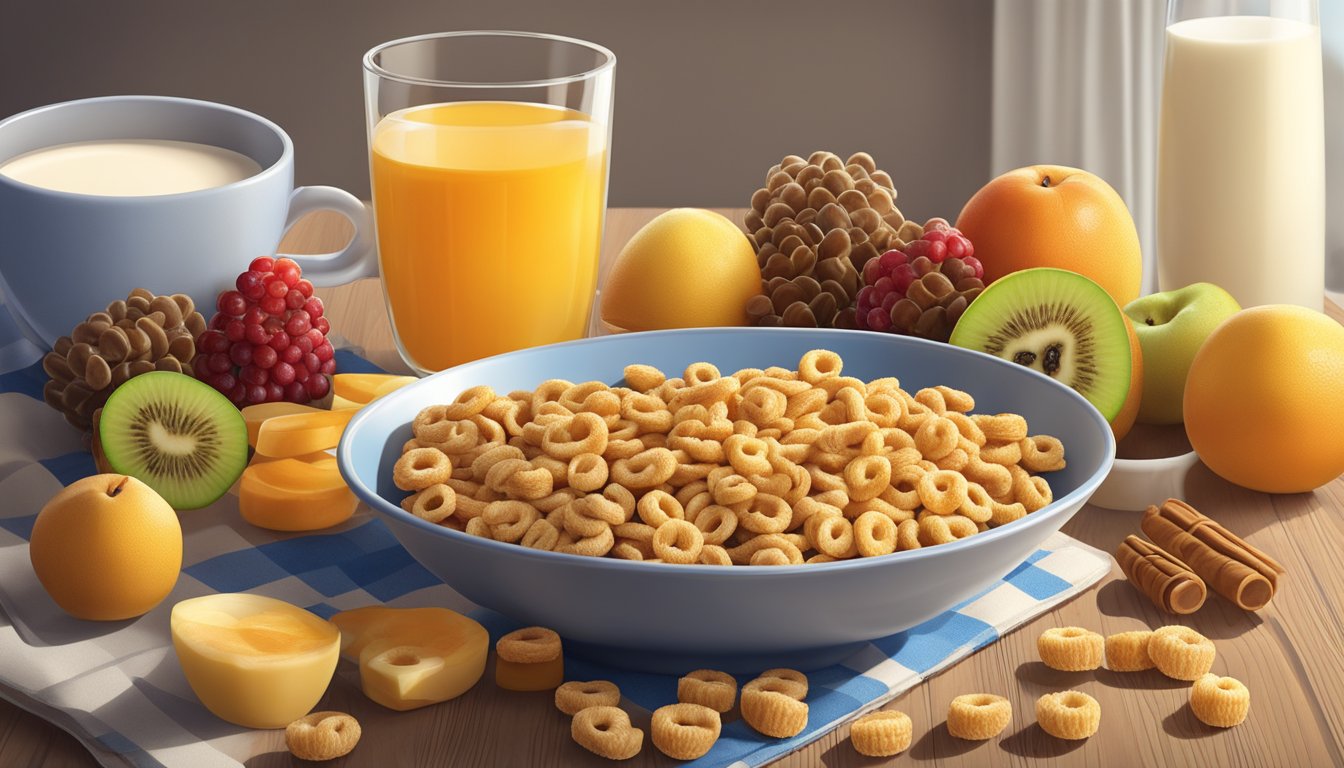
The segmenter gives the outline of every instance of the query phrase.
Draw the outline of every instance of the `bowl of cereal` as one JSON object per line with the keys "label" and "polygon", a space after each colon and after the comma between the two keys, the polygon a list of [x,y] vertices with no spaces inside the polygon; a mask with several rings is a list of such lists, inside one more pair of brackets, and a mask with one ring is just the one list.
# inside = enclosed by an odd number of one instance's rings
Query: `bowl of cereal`
{"label": "bowl of cereal", "polygon": [[349,421],[337,454],[348,485],[382,518],[412,556],[465,598],[521,622],[554,628],[574,651],[630,668],[681,672],[704,664],[745,671],[783,664],[810,668],[830,663],[869,640],[889,636],[931,618],[981,591],[1019,565],[1079,510],[1104,479],[1114,459],[1115,444],[1105,419],[1076,392],[1034,371],[985,354],[909,337],[827,329],[715,328],[624,334],[540,347],[480,360],[435,374],[378,399]]}

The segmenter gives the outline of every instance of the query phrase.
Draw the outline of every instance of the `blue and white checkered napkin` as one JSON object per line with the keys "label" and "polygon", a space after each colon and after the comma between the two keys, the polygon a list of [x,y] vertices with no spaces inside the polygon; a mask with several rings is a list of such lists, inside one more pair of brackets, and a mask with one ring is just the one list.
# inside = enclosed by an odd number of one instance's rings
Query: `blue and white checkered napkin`
{"label": "blue and white checkered napkin", "polygon": [[[208,508],[182,514],[185,544],[183,573],[169,599],[139,620],[110,624],[82,622],[65,615],[40,588],[29,562],[27,542],[38,510],[60,487],[95,471],[77,433],[40,400],[45,377],[31,348],[16,350],[0,373],[0,542],[0,695],[70,730],[104,765],[195,766],[236,764],[276,747],[272,735],[235,727],[213,717],[194,699],[171,649],[168,621],[171,606],[179,600],[213,592],[248,591],[280,598],[322,615],[373,603],[447,606],[476,616],[496,636],[516,627],[503,617],[472,606],[416,563],[366,507],[340,528],[307,535],[286,535],[257,529],[241,521],[231,493]],[[798,748],[859,713],[874,708],[1096,582],[1110,569],[1110,557],[1061,534],[1056,536],[992,589],[911,630],[870,644],[840,664],[810,674],[808,729],[791,740],[771,740],[754,733],[739,720],[727,724],[717,745],[696,766],[759,766]],[[611,679],[631,703],[650,710],[675,700],[676,677],[635,674],[567,658],[566,670],[571,679]],[[339,352],[341,371],[370,370],[367,362]]]}

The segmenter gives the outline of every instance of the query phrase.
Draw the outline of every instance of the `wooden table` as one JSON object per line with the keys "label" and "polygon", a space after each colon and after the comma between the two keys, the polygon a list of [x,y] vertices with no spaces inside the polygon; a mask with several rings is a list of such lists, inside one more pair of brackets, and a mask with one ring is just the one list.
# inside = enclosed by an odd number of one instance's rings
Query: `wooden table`
{"label": "wooden table", "polygon": [[[1344,580],[1344,478],[1311,493],[1273,496],[1240,489],[1219,479],[1201,465],[1188,478],[1187,500],[1281,561],[1288,574],[1272,604],[1257,614],[1244,613],[1214,595],[1200,612],[1180,620],[1160,613],[1114,570],[1102,583],[888,704],[912,716],[916,738],[910,750],[890,763],[917,761],[950,766],[1057,764],[1064,765],[1267,766],[1344,766],[1344,619],[1340,619]],[[348,676],[339,676],[319,708],[352,711],[363,723],[365,738],[352,756],[331,765],[557,766],[611,764],[589,755],[570,742],[567,719],[555,713],[548,694],[505,693],[486,683],[453,702],[408,713],[393,713],[366,700]],[[1106,633],[1159,626],[1179,621],[1195,628],[1218,643],[1217,671],[1242,679],[1253,693],[1252,714],[1245,725],[1225,731],[1202,725],[1186,704],[1188,687],[1156,673],[1059,673],[1042,666],[1035,651],[1036,636],[1051,626],[1078,625]],[[333,327],[385,368],[400,369],[377,281],[322,291]],[[0,766],[86,765],[93,762],[73,738],[42,720],[0,701]],[[1082,742],[1063,742],[1045,735],[1034,722],[1034,701],[1042,693],[1070,688],[1086,691],[1100,701],[1104,715],[1099,735]],[[984,744],[954,740],[943,725],[948,702],[958,694],[981,691],[1003,694],[1014,704],[1014,721],[1002,737]],[[1137,531],[1139,514],[1114,512],[1088,506],[1063,528],[1067,533],[1104,551],[1113,551],[1125,535]],[[844,726],[777,764],[790,767],[880,765],[883,761],[859,757],[848,744]],[[348,235],[343,220],[318,216],[299,224],[286,242],[288,250],[318,252],[338,247]],[[658,210],[618,208],[608,215],[603,271],[623,243]],[[1184,438],[1170,433],[1137,433],[1122,446],[1122,454],[1137,456],[1170,449]],[[647,745],[639,758],[623,765],[675,764]],[[289,754],[278,750],[253,761],[258,766],[291,765]],[[1332,304],[1328,311],[1338,320],[1344,313]],[[743,210],[723,211],[741,221]],[[284,749],[278,734],[272,737],[276,750]]]}

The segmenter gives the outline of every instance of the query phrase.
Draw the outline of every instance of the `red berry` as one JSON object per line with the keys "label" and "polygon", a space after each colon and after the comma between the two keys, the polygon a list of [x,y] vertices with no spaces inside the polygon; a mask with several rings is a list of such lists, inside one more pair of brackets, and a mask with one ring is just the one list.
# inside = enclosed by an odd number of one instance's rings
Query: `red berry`
{"label": "red berry", "polygon": [[324,305],[320,298],[308,298],[303,306],[304,311],[308,314],[311,319],[315,320],[323,316],[324,312]]}
{"label": "red berry", "polygon": [[882,299],[896,289],[895,281],[890,277],[883,277],[876,282],[873,286],[876,296],[873,303],[880,303]]}
{"label": "red berry", "polygon": [[330,324],[326,317],[318,317],[313,322],[313,327],[325,336],[330,330]]}
{"label": "red berry", "polygon": [[284,400],[284,387],[272,380],[266,384],[266,402],[279,402]]}
{"label": "red berry", "polygon": [[945,243],[949,235],[948,231],[944,229],[936,229],[932,230],[926,230],[922,237],[923,240],[930,242],[943,242]]}
{"label": "red berry", "polygon": [[287,346],[280,352],[280,360],[292,365],[298,364],[303,358],[305,354],[299,346],[288,343],[289,337],[282,334],[276,337],[283,336],[287,341]]}
{"label": "red berry", "polygon": [[884,270],[888,274],[898,266],[902,264],[908,263],[908,257],[902,251],[893,249],[882,254],[878,259]]}
{"label": "red berry", "polygon": [[263,369],[267,369],[273,366],[277,361],[278,355],[274,349],[267,345],[254,347],[252,358],[252,363],[256,366]]}
{"label": "red berry", "polygon": [[250,385],[247,389],[246,401],[250,404],[257,404],[266,402],[267,392],[265,385]]}
{"label": "red berry", "polygon": [[234,318],[229,320],[225,326],[224,331],[226,338],[231,342],[238,342],[243,341],[246,337],[246,326],[240,319]]}
{"label": "red berry", "polygon": [[275,334],[279,334],[283,333],[283,320],[279,317],[267,317],[261,325],[270,333]]}
{"label": "red berry", "polygon": [[266,313],[258,306],[251,306],[243,313],[242,318],[244,323],[250,325],[261,325],[267,317]]}
{"label": "red berry", "polygon": [[253,365],[242,369],[239,377],[242,382],[249,385],[265,385],[269,379],[269,372],[254,365]]}
{"label": "red berry", "polygon": [[314,292],[314,288],[311,282],[301,278],[294,286],[306,297],[311,297]]}
{"label": "red berry", "polygon": [[273,268],[275,262],[273,258],[269,256],[262,256],[254,259],[249,266],[250,271],[261,273],[270,272]]}
{"label": "red berry", "polygon": [[226,394],[235,405],[241,406],[245,404],[247,388],[247,385],[241,382],[237,382],[231,390]]}
{"label": "red berry", "polygon": [[874,308],[867,313],[865,319],[868,329],[879,331],[887,331],[891,326],[891,322],[889,314],[885,312],[880,308]]}
{"label": "red berry", "polygon": [[247,299],[253,301],[260,300],[265,294],[265,287],[263,281],[262,274],[258,272],[249,271],[240,274],[236,281],[236,287],[239,293]]}
{"label": "red berry", "polygon": [[953,258],[961,258],[967,255],[966,251],[969,241],[965,238],[961,236],[955,236],[950,238],[946,241],[947,255]]}
{"label": "red berry", "polygon": [[898,266],[893,272],[892,278],[895,288],[895,292],[904,295],[912,283],[917,279],[917,275],[912,265],[908,264]]}
{"label": "red berry", "polygon": [[305,385],[307,392],[312,399],[321,399],[327,394],[330,384],[326,376],[310,376]]}
{"label": "red berry", "polygon": [[301,274],[301,270],[297,263],[290,259],[284,258],[277,259],[271,271],[282,280],[287,287],[293,286],[299,281]]}
{"label": "red berry", "polygon": [[285,297],[286,303],[286,307],[291,310],[297,310],[303,308],[305,304],[310,300],[295,288],[288,288]]}
{"label": "red berry", "polygon": [[307,403],[310,399],[305,386],[302,382],[296,380],[288,385],[284,388],[284,400],[296,403]]}
{"label": "red berry", "polygon": [[286,333],[293,337],[307,334],[311,328],[310,318],[306,313],[299,311],[292,314],[287,321],[285,325],[285,329]]}
{"label": "red berry", "polygon": [[322,362],[314,353],[306,353],[302,361],[302,365],[312,373],[316,373],[321,370]]}
{"label": "red berry", "polygon": [[295,336],[291,338],[292,344],[298,347],[306,354],[310,352],[315,348],[311,337],[306,334],[303,335]]}
{"label": "red berry", "polygon": [[217,307],[218,311],[234,317],[242,315],[247,307],[247,301],[243,295],[237,290],[230,290],[220,294],[217,301]]}
{"label": "red berry", "polygon": [[265,278],[265,287],[267,296],[284,298],[289,289],[284,283],[282,279],[275,275],[271,275]]}
{"label": "red berry", "polygon": [[269,345],[278,352],[282,352],[291,346],[291,339],[286,333],[275,333],[269,341]]}
{"label": "red berry", "polygon": [[311,375],[310,370],[301,364],[294,365],[295,380],[300,383],[305,382]]}
{"label": "red berry", "polygon": [[893,291],[882,299],[881,306],[882,311],[889,313],[895,304],[904,298],[904,296]]}
{"label": "red berry", "polygon": [[325,341],[321,344],[314,348],[314,353],[318,359],[324,362],[331,360],[334,356],[334,349],[330,343],[331,342]]}
{"label": "red berry", "polygon": [[313,349],[315,349],[323,344],[327,342],[325,335],[320,331],[314,328],[308,330],[305,334],[312,343]]}
{"label": "red berry", "polygon": [[984,269],[982,263],[976,258],[972,256],[966,256],[963,260],[966,265],[972,267],[976,278],[983,278],[984,274]]}
{"label": "red berry", "polygon": [[272,382],[276,383],[283,387],[294,381],[295,375],[295,368],[290,364],[283,361],[278,361],[270,370],[270,375]]}
{"label": "red berry", "polygon": [[226,373],[232,370],[232,362],[228,354],[223,352],[216,352],[208,355],[208,364],[209,370],[213,373]]}
{"label": "red berry", "polygon": [[904,252],[909,260],[913,261],[916,258],[927,255],[931,242],[926,240],[913,240],[906,245]]}
{"label": "red berry", "polygon": [[870,258],[864,265],[862,272],[862,277],[865,283],[870,285],[881,277],[885,275],[886,271],[882,268],[879,258]]}
{"label": "red berry", "polygon": [[234,365],[241,367],[249,365],[252,361],[254,347],[246,342],[240,341],[232,345],[228,354]]}
{"label": "red berry", "polygon": [[334,359],[329,359],[324,362],[321,369],[321,373],[329,376],[334,374],[336,371],[336,361]]}
{"label": "red berry", "polygon": [[229,373],[219,373],[215,374],[211,374],[204,380],[221,393],[228,393],[234,388],[237,383],[236,377]]}
{"label": "red berry", "polygon": [[209,329],[212,330],[223,331],[228,322],[232,318],[222,313],[216,312],[212,317],[209,324]]}
{"label": "red berry", "polygon": [[244,338],[249,342],[255,345],[263,345],[274,340],[273,336],[266,331],[260,324],[250,324],[244,326]]}
{"label": "red berry", "polygon": [[192,368],[195,378],[204,381],[208,381],[209,377],[213,375],[208,366],[208,355],[202,354],[198,354],[194,359],[192,363]]}
{"label": "red berry", "polygon": [[274,316],[280,316],[285,312],[286,308],[284,297],[279,297],[267,295],[260,299],[258,304],[261,309],[268,314]]}
{"label": "red berry", "polygon": [[947,257],[948,251],[945,241],[938,240],[930,241],[927,252],[927,256],[929,260],[935,263],[940,263]]}
{"label": "red berry", "polygon": [[223,333],[217,330],[209,330],[201,334],[197,342],[197,346],[200,352],[207,354],[226,352],[230,345],[228,340]]}

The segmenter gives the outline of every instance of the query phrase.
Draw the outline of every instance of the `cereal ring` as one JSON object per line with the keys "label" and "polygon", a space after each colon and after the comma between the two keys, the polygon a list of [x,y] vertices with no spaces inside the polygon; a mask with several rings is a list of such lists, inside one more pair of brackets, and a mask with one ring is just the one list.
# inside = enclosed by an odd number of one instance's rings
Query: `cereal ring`
{"label": "cereal ring", "polygon": [[869,393],[864,400],[864,405],[869,419],[883,429],[896,428],[905,413],[904,403],[898,398],[888,394],[880,393]]}
{"label": "cereal ring", "polygon": [[608,465],[601,455],[594,453],[580,453],[571,458],[567,467],[567,481],[570,487],[576,490],[586,492],[595,492],[607,484],[609,470]]}
{"label": "cereal ring", "polygon": [[453,488],[445,484],[436,484],[425,489],[414,495],[410,512],[417,517],[435,523],[440,522],[452,515],[455,509],[457,495]]}
{"label": "cereal ring", "polygon": [[704,508],[696,517],[693,524],[702,532],[704,545],[722,545],[736,530],[738,526],[738,514],[729,508],[721,505],[711,505]]}
{"label": "cereal ring", "polygon": [[393,474],[395,486],[404,491],[419,491],[434,485],[443,484],[452,477],[452,463],[447,455],[435,448],[417,448],[403,454],[394,464]]}
{"label": "cereal ring", "polygon": [[1078,691],[1070,690],[1061,692],[1045,694],[1038,699],[1036,706],[1037,721],[1045,732],[1057,738],[1069,740],[1085,739],[1095,734],[1099,727],[1101,712],[1099,703],[1091,696]]}
{"label": "cereal ring", "polygon": [[1020,445],[1017,441],[1008,443],[998,443],[982,446],[979,453],[980,459],[985,462],[1007,467],[1019,463],[1022,455]]}
{"label": "cereal ring", "polygon": [[574,413],[589,412],[603,417],[620,414],[620,397],[610,391],[605,383],[598,381],[590,381],[573,385],[561,393],[558,403]]}
{"label": "cereal ring", "polygon": [[949,543],[973,535],[979,531],[976,525],[967,518],[959,515],[950,515],[944,516],[930,513],[918,518],[918,534],[920,543],[924,546],[931,546]]}
{"label": "cereal ring", "polygon": [[620,408],[621,416],[635,425],[642,432],[655,432],[662,433],[671,429],[673,416],[665,403],[655,395],[633,393],[622,400]]}
{"label": "cereal ring", "polygon": [[691,364],[684,369],[682,378],[688,386],[692,386],[714,381],[722,377],[720,370],[712,364],[707,362],[699,362]]}
{"label": "cereal ring", "polygon": [[726,458],[736,473],[744,476],[752,474],[767,474],[774,471],[768,457],[769,449],[764,441],[757,438],[733,434],[724,440],[723,447]]}
{"label": "cereal ring", "polygon": [[719,545],[715,545],[706,543],[702,548],[698,563],[708,565],[729,566],[733,565],[731,558],[726,549]]}
{"label": "cereal ring", "polygon": [[1149,654],[1148,648],[1153,632],[1146,630],[1140,630],[1108,635],[1105,639],[1105,652],[1106,666],[1109,670],[1122,672],[1141,671],[1154,668],[1155,664]]}
{"label": "cereal ring", "polygon": [[610,468],[611,481],[631,490],[653,488],[666,482],[672,475],[676,468],[677,462],[671,451],[666,448],[651,448],[631,457],[615,461]]}
{"label": "cereal ring", "polygon": [[625,383],[633,389],[645,393],[658,387],[667,380],[665,374],[654,366],[639,364],[625,366],[623,373]]}
{"label": "cereal ring", "polygon": [[1194,714],[1201,722],[1214,727],[1229,728],[1242,723],[1248,715],[1250,703],[1250,693],[1244,684],[1232,677],[1222,677],[1212,674],[1205,674],[1195,681],[1190,692],[1189,703]]}
{"label": "cereal ring", "polygon": [[656,529],[652,542],[655,555],[665,562],[683,564],[695,563],[698,559],[704,543],[703,533],[695,525],[684,520],[670,519]]}
{"label": "cereal ring", "polygon": [[545,519],[538,519],[527,529],[519,543],[525,547],[549,551],[554,549],[558,542],[560,531],[555,526]]}
{"label": "cereal ring", "polygon": [[809,681],[806,675],[799,671],[787,668],[772,668],[761,672],[756,678],[744,685],[743,690],[767,690],[779,692],[800,701],[806,698],[809,688]]}
{"label": "cereal ring", "polygon": [[798,364],[798,377],[809,384],[815,384],[825,379],[840,376],[843,362],[839,355],[829,350],[818,349],[809,351],[802,356]]}
{"label": "cereal ring", "polygon": [[547,426],[543,435],[541,446],[545,452],[555,458],[567,461],[582,453],[604,454],[607,448],[608,438],[608,430],[606,422],[600,416],[590,413],[579,413],[567,419],[554,422]]}
{"label": "cereal ring", "polygon": [[602,492],[601,496],[617,504],[623,511],[625,520],[629,520],[634,516],[636,509],[636,500],[633,494],[629,489],[619,485],[608,485]]}
{"label": "cereal ring", "polygon": [[917,391],[913,398],[915,402],[923,406],[933,413],[941,415],[948,410],[946,402],[942,393],[936,389],[932,388],[924,388]]}
{"label": "cereal ring", "polygon": [[585,681],[572,681],[564,683],[555,690],[554,701],[557,708],[566,715],[574,715],[586,708],[596,706],[617,706],[621,698],[620,690],[614,683],[604,680]]}
{"label": "cereal ring", "polygon": [[465,453],[475,447],[479,441],[479,427],[471,420],[458,420],[454,421],[444,419],[414,429],[417,439],[446,453],[454,455]]}
{"label": "cereal ring", "polygon": [[444,416],[448,419],[457,420],[466,419],[479,414],[497,397],[494,392],[489,386],[479,385],[468,389],[459,394],[452,403],[445,406]]}
{"label": "cereal ring", "polygon": [[992,513],[989,523],[991,527],[995,527],[1015,521],[1025,516],[1027,512],[1024,506],[1020,503],[1005,504],[994,500],[992,507]]}
{"label": "cereal ring", "polygon": [[787,397],[783,392],[764,386],[749,386],[742,389],[739,395],[738,411],[741,418],[745,419],[759,427],[763,428],[774,423],[785,416],[787,405]]}
{"label": "cereal ring", "polygon": [[858,553],[853,526],[849,520],[840,515],[813,515],[815,522],[807,526],[809,543],[819,552],[836,559],[845,559],[853,557]]}
{"label": "cereal ring", "polygon": [[602,529],[626,522],[625,513],[621,505],[602,496],[591,494],[575,501],[568,507],[569,511],[565,517],[565,529],[575,536],[588,537],[599,535]]}
{"label": "cereal ring", "polygon": [[496,643],[496,651],[500,659],[510,662],[528,664],[552,661],[561,655],[562,647],[561,639],[557,633],[550,629],[538,626],[533,626],[515,630],[501,637]]}
{"label": "cereal ring", "polygon": [[933,462],[938,470],[945,470],[960,473],[964,470],[969,463],[970,457],[966,450],[959,448],[955,448],[952,452],[940,459]]}
{"label": "cereal ring", "polygon": [[779,550],[787,556],[790,564],[800,564],[804,561],[800,548],[793,541],[782,534],[765,534],[755,536],[737,546],[728,549],[730,557],[735,564],[748,564],[754,554],[760,550],[770,548]]}
{"label": "cereal ring", "polygon": [[914,435],[915,446],[925,458],[936,461],[945,457],[957,447],[960,434],[955,424],[949,419],[939,416],[932,416],[922,423]]}
{"label": "cereal ring", "polygon": [[571,735],[574,741],[589,751],[602,757],[613,760],[624,760],[636,756],[642,748],[644,732],[632,726],[628,716],[624,711],[614,706],[592,706],[579,711],[573,718],[571,725]]}
{"label": "cereal ring", "polygon": [[715,484],[711,495],[716,504],[728,506],[750,502],[758,493],[758,488],[746,478],[737,474],[731,474],[719,480]]}
{"label": "cereal ring", "polygon": [[1063,469],[1066,465],[1063,445],[1057,438],[1046,435],[1024,437],[1019,443],[1021,454],[1021,465],[1026,469],[1032,472],[1049,472]]}
{"label": "cereal ring", "polygon": [[573,382],[561,379],[551,379],[543,382],[535,388],[530,398],[531,411],[535,416],[542,413],[542,406],[557,403],[562,394],[572,386]]}
{"label": "cereal ring", "polygon": [[898,551],[904,551],[921,548],[922,544],[919,539],[920,525],[916,520],[912,519],[900,522],[897,527],[897,545]]}
{"label": "cereal ring", "polygon": [[967,413],[974,409],[975,403],[974,398],[967,392],[946,386],[939,385],[932,388],[941,394],[947,410],[955,412]]}
{"label": "cereal ring", "polygon": [[[551,477],[552,486],[557,488],[568,484],[568,462],[559,460],[540,452],[528,459],[532,468],[545,470]],[[535,447],[529,445],[525,448],[520,447],[526,455],[529,450],[536,451]]]}
{"label": "cereal ring", "polygon": [[320,711],[309,714],[290,723],[285,730],[285,740],[287,748],[297,759],[315,761],[328,761],[348,754],[355,748],[362,734],[361,727],[355,718],[345,713],[330,711]]}
{"label": "cereal ring", "polygon": [[651,736],[655,747],[669,757],[680,760],[694,760],[706,754],[718,739],[721,731],[721,719],[718,711],[698,704],[683,702],[660,707],[653,712],[651,722]]}
{"label": "cereal ring", "polygon": [[[542,498],[551,494],[555,485],[554,476],[550,470],[544,467],[534,467],[529,463],[526,468],[520,468],[510,474],[504,482],[502,490],[512,497],[525,500],[533,500]],[[561,464],[563,470],[565,465]]]}
{"label": "cereal ring", "polygon": [[651,544],[656,528],[645,523],[625,522],[612,526],[613,534],[621,538],[639,542],[643,542]]}
{"label": "cereal ring", "polygon": [[989,523],[993,517],[995,501],[980,483],[968,482],[966,499],[957,512],[977,523]]}
{"label": "cereal ring", "polygon": [[493,533],[491,528],[481,516],[475,516],[468,519],[464,529],[467,534],[489,539],[493,539]]}
{"label": "cereal ring", "polygon": [[569,542],[565,540],[568,531],[562,533],[559,541],[553,551],[584,556],[600,557],[610,552],[616,542],[610,526],[604,525],[599,533],[574,540]]}
{"label": "cereal ring", "polygon": [[912,722],[908,715],[902,712],[893,710],[880,710],[863,716],[854,721],[850,730],[850,742],[859,754],[872,757],[890,757],[908,749],[912,740]]}
{"label": "cereal ring", "polygon": [[965,503],[968,496],[968,487],[967,480],[957,472],[946,470],[940,470],[926,473],[919,479],[917,489],[921,502],[925,508],[939,515],[952,515]]}
{"label": "cereal ring", "polygon": [[1077,627],[1049,628],[1039,636],[1037,642],[1038,652],[1043,663],[1049,668],[1069,672],[1097,670],[1102,664],[1105,642],[1101,634]]}
{"label": "cereal ring", "polygon": [[478,415],[470,417],[470,421],[477,427],[481,442],[495,444],[506,443],[508,435],[503,425],[482,415]]}
{"label": "cereal ring", "polygon": [[1028,513],[1036,511],[1048,505],[1052,500],[1052,490],[1045,478],[1030,475],[1018,465],[1008,468],[1013,477],[1013,497],[1022,504]]}
{"label": "cereal ring", "polygon": [[526,461],[525,456],[519,448],[509,445],[497,445],[482,452],[471,462],[472,478],[475,482],[483,483],[490,470],[496,463],[510,459]]}
{"label": "cereal ring", "polygon": [[540,519],[540,514],[536,508],[524,501],[505,500],[488,503],[481,518],[490,526],[492,537],[499,541],[514,543],[521,541],[532,525]]}
{"label": "cereal ring", "polygon": [[679,702],[698,704],[720,713],[725,713],[731,710],[736,699],[737,689],[737,681],[733,676],[717,670],[699,669],[682,676],[678,681],[677,698]]}
{"label": "cereal ring", "polygon": [[1196,680],[1211,670],[1217,652],[1212,641],[1192,629],[1177,624],[1156,629],[1149,641],[1148,652],[1157,669],[1165,675],[1174,679],[1189,681]]}
{"label": "cereal ring", "polygon": [[856,457],[847,464],[843,473],[849,495],[852,500],[863,501],[876,498],[890,485],[892,470],[890,462],[884,456],[869,455]]}
{"label": "cereal ring", "polygon": [[853,523],[854,542],[861,557],[869,557],[885,555],[896,551],[897,543],[897,524],[888,516],[878,511],[868,511],[860,515]]}
{"label": "cereal ring", "polygon": [[644,551],[640,546],[630,540],[622,539],[618,537],[615,541],[614,545],[608,554],[612,557],[619,559],[637,561],[645,560]]}
{"label": "cereal ring", "polygon": [[653,490],[645,494],[637,503],[637,513],[643,521],[654,528],[658,528],[671,519],[684,520],[684,509],[674,496],[661,490]]}
{"label": "cereal ring", "polygon": [[960,695],[954,698],[950,705],[947,717],[947,729],[953,737],[966,740],[987,740],[999,735],[1009,724],[1012,714],[1011,702],[1000,696],[980,693]]}
{"label": "cereal ring", "polygon": [[792,507],[781,497],[766,493],[759,493],[747,502],[746,510],[739,512],[738,523],[741,528],[757,534],[780,534],[788,528],[792,518]]}
{"label": "cereal ring", "polygon": [[970,417],[983,433],[986,441],[1014,443],[1026,438],[1028,434],[1028,426],[1025,418],[1017,414],[1004,413],[994,415],[980,414]]}
{"label": "cereal ring", "polygon": [[820,451],[839,454],[846,454],[850,451],[858,451],[867,435],[878,430],[877,425],[867,421],[861,421],[829,426],[822,430],[815,447]]}
{"label": "cereal ring", "polygon": [[741,385],[737,379],[730,377],[721,377],[693,385],[689,380],[684,387],[677,389],[668,402],[670,409],[674,411],[682,406],[696,404],[705,405],[724,401],[738,390]]}
{"label": "cereal ring", "polygon": [[749,690],[744,686],[741,697],[740,708],[743,720],[756,731],[772,738],[790,738],[802,732],[807,723],[809,707],[806,703],[774,690],[756,689]]}

